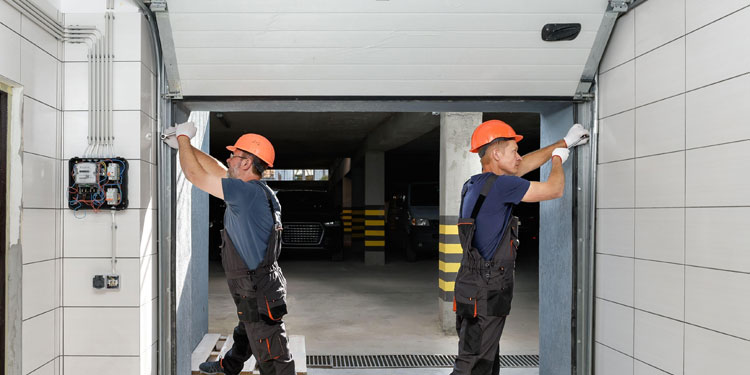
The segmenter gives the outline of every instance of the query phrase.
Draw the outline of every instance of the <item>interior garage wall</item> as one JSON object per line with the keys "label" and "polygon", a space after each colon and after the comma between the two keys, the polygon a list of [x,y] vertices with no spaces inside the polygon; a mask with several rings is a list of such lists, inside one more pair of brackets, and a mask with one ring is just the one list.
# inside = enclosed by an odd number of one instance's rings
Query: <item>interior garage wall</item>
{"label": "interior garage wall", "polygon": [[600,67],[600,120],[596,238],[595,363],[596,374],[739,374],[750,368],[750,299],[750,238],[746,235],[750,222],[750,176],[746,165],[750,155],[750,129],[747,125],[747,105],[750,101],[750,46],[746,41],[750,26],[750,1],[650,0],[619,19]]}
{"label": "interior garage wall", "polygon": [[[86,148],[88,71],[85,46],[62,44],[6,3],[0,0],[0,80],[22,96],[12,106],[11,133],[20,141],[11,145],[10,169],[21,173],[12,183],[9,201],[20,201],[20,214],[8,216],[10,228],[18,227],[18,235],[10,244],[12,261],[8,271],[18,284],[18,293],[9,295],[9,306],[17,306],[19,313],[8,318],[7,325],[12,327],[6,374],[63,374],[67,373],[136,374],[155,373],[157,291],[156,287],[155,196],[155,154],[151,143],[155,136],[154,105],[155,79],[147,24],[135,5],[128,1],[117,1],[115,8],[114,118],[115,154],[129,159],[129,209],[117,213],[117,269],[123,285],[119,291],[104,292],[92,289],[92,275],[110,273],[111,217],[110,212],[73,212],[67,208],[66,187],[68,182],[67,159],[82,155]],[[103,30],[104,2],[80,1],[36,2],[49,14],[68,24],[96,25]]]}

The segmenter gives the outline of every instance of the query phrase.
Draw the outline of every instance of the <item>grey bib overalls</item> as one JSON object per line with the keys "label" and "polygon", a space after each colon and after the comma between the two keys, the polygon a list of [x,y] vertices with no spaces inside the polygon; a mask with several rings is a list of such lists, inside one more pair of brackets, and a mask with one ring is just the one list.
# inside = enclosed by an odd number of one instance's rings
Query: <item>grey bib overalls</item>
{"label": "grey bib overalls", "polygon": [[[472,244],[474,233],[476,229],[475,222],[478,213],[486,197],[498,176],[493,174],[485,181],[470,218],[458,218],[458,231],[463,253],[461,264],[456,278],[454,297],[454,310],[456,314],[456,327],[459,337],[459,352],[452,375],[486,375],[499,373],[499,344],[506,318],[510,311],[513,294],[515,261],[518,244],[518,219],[512,215],[505,227],[503,236],[492,259],[486,261]],[[466,189],[466,184],[462,193],[462,207]]]}
{"label": "grey bib overalls", "polygon": [[286,281],[277,262],[281,247],[281,227],[280,213],[274,209],[269,188],[262,184],[274,219],[274,227],[269,238],[265,257],[255,270],[249,270],[237,251],[226,229],[221,231],[222,239],[221,251],[222,261],[230,292],[236,305],[239,322],[233,333],[234,344],[222,360],[222,366],[228,374],[238,374],[242,369],[245,361],[254,355],[258,363],[262,375],[291,375],[295,374],[284,323],[281,319],[287,312],[286,299]]}

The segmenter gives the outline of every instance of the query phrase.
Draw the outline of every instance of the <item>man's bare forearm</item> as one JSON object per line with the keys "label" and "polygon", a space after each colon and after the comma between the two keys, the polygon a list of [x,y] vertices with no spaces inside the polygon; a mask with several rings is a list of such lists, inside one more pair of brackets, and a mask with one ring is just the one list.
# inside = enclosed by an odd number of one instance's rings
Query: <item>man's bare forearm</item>
{"label": "man's bare forearm", "polygon": [[562,140],[530,153],[523,156],[523,159],[520,164],[517,176],[522,176],[532,171],[537,169],[551,158],[553,150],[556,148],[566,148],[565,142]]}

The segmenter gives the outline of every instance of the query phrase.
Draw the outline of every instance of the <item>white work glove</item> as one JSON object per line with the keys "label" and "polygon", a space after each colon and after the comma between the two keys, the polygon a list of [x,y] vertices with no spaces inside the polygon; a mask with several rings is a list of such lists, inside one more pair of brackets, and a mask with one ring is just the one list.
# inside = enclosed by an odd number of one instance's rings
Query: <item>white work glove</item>
{"label": "white work glove", "polygon": [[197,132],[197,128],[195,126],[193,122],[185,122],[175,126],[175,138],[177,138],[184,135],[191,139],[195,136]]}
{"label": "white work glove", "polygon": [[589,140],[590,135],[589,131],[584,128],[581,124],[574,124],[569,130],[567,134],[564,138],[566,144],[568,149],[581,145],[586,144]]}
{"label": "white work glove", "polygon": [[552,159],[556,156],[560,157],[563,164],[567,159],[569,155],[570,151],[570,150],[566,148],[554,148],[552,155]]}
{"label": "white work glove", "polygon": [[162,140],[169,146],[174,149],[178,149],[179,145],[175,134],[175,127],[167,127],[162,133]]}

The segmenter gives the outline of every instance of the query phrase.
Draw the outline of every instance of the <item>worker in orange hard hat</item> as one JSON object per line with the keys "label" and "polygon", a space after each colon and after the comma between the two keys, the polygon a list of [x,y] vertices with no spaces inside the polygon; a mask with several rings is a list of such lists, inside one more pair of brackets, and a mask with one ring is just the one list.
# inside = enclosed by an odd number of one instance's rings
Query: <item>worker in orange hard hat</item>
{"label": "worker in orange hard hat", "polygon": [[240,373],[251,355],[255,355],[262,374],[291,375],[295,374],[294,362],[289,351],[289,342],[282,317],[287,313],[286,298],[286,281],[277,262],[281,247],[281,232],[280,205],[274,193],[261,179],[264,171],[273,165],[276,153],[269,140],[259,134],[244,134],[235,143],[227,148],[231,153],[226,162],[226,167],[212,157],[191,146],[190,139],[197,133],[193,123],[187,122],[166,130],[162,137],[167,144],[179,150],[179,161],[186,178],[198,188],[226,202],[221,250],[222,262],[231,294],[236,305],[239,322],[233,333],[234,342],[231,349],[220,360],[201,363],[199,367],[201,373],[234,375]]}
{"label": "worker in orange hard hat", "polygon": [[[568,157],[570,148],[587,143],[590,133],[579,124],[574,125],[563,139],[551,145],[521,157],[518,153],[518,142],[524,139],[512,127],[500,120],[489,120],[479,125],[472,134],[470,151],[479,154],[483,173],[471,177],[463,186],[458,226],[459,237],[463,252],[461,264],[456,277],[454,293],[454,310],[456,314],[456,327],[459,337],[458,355],[452,375],[487,375],[499,373],[499,342],[511,304],[513,293],[515,260],[518,247],[518,219],[512,215],[512,208],[521,202],[537,202],[562,197],[564,192],[564,174],[562,165]],[[550,160],[553,165],[547,182],[531,182],[520,177]]]}

